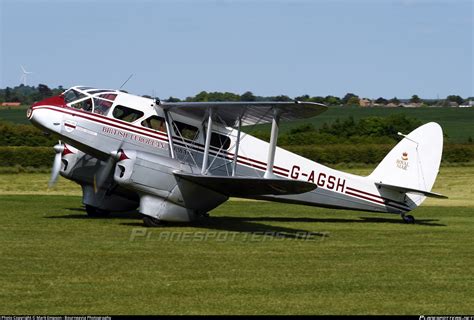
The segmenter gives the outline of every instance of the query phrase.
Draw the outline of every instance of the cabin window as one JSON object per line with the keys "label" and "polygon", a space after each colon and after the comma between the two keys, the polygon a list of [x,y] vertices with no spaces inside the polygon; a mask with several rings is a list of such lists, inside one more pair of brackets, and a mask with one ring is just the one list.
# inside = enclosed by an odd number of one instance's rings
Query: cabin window
{"label": "cabin window", "polygon": [[157,116],[152,116],[146,119],[141,122],[142,126],[156,130],[166,132],[166,128],[165,119],[161,117]]}
{"label": "cabin window", "polygon": [[106,115],[108,112],[113,103],[113,102],[106,100],[95,98],[94,99],[94,113],[100,114],[102,115]]}
{"label": "cabin window", "polygon": [[117,105],[113,111],[113,116],[117,119],[122,120],[128,122],[133,122],[142,117],[144,114],[143,112],[127,107],[121,105]]}
{"label": "cabin window", "polygon": [[231,142],[229,137],[216,133],[212,132],[211,137],[210,145],[219,149],[223,148],[221,149],[227,150],[230,146]]}
{"label": "cabin window", "polygon": [[98,96],[101,98],[107,99],[113,101],[114,101],[117,96],[117,94],[102,94]]}
{"label": "cabin window", "polygon": [[73,108],[80,109],[87,111],[92,111],[92,99],[88,98],[90,99],[87,99],[74,103],[71,105]]}
{"label": "cabin window", "polygon": [[174,126],[174,130],[175,134],[186,139],[193,140],[197,139],[198,133],[198,128],[188,124],[183,123],[178,121],[173,122]]}

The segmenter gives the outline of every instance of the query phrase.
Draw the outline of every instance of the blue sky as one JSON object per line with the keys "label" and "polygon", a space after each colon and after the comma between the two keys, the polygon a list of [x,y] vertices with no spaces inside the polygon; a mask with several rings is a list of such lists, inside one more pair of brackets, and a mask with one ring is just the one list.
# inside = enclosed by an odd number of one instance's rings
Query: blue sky
{"label": "blue sky", "polygon": [[124,88],[136,94],[155,94],[163,98],[171,96],[183,98],[203,91],[229,91],[239,93],[249,90],[263,96],[284,94],[294,97],[302,94],[342,96],[349,91],[363,97],[376,98],[380,96],[404,98],[416,94],[424,98],[445,97],[449,94],[474,97],[474,76],[473,1],[374,0],[370,1],[238,1],[17,1],[0,0],[0,88],[20,84],[20,64],[33,73],[29,79],[30,84],[44,83],[52,87],[80,84],[117,89],[133,73],[133,77]]}

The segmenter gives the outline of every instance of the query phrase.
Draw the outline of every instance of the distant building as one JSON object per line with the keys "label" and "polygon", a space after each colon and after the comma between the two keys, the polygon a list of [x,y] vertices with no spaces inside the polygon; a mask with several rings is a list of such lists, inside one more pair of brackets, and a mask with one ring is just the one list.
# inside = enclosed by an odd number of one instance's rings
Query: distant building
{"label": "distant building", "polygon": [[19,102],[4,102],[0,104],[2,105],[0,106],[11,106],[16,107],[21,105],[21,103]]}
{"label": "distant building", "polygon": [[458,106],[460,107],[474,107],[474,100],[468,100],[470,101],[466,101],[462,104]]}
{"label": "distant building", "polygon": [[362,98],[364,99],[359,99],[359,106],[364,107],[368,107],[372,106],[372,101],[370,99]]}
{"label": "distant building", "polygon": [[449,107],[459,107],[459,104],[457,102],[453,101],[449,101],[448,104]]}
{"label": "distant building", "polygon": [[402,103],[401,106],[409,108],[417,108],[422,106],[424,104],[422,103]]}

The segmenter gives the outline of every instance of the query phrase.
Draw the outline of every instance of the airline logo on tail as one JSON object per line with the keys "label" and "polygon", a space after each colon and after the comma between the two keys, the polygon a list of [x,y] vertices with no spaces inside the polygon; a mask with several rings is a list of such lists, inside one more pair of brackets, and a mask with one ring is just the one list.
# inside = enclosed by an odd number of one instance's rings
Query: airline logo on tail
{"label": "airline logo on tail", "polygon": [[397,159],[396,162],[397,167],[403,170],[407,170],[409,165],[408,160],[408,154],[407,152],[403,152],[401,159]]}

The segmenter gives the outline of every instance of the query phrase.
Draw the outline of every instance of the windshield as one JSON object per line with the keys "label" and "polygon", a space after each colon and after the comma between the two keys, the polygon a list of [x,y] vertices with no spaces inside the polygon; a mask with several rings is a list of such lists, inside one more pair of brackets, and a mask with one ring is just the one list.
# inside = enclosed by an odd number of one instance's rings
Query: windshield
{"label": "windshield", "polygon": [[92,112],[103,115],[107,115],[114,102],[115,98],[117,97],[117,93],[107,89],[96,89],[88,87],[75,87],[68,90],[63,94],[66,104],[71,107],[76,109],[80,109],[88,112]]}
{"label": "windshield", "polygon": [[73,102],[86,97],[87,96],[73,89],[69,89],[71,90],[66,91],[64,95],[64,97],[66,104]]}

